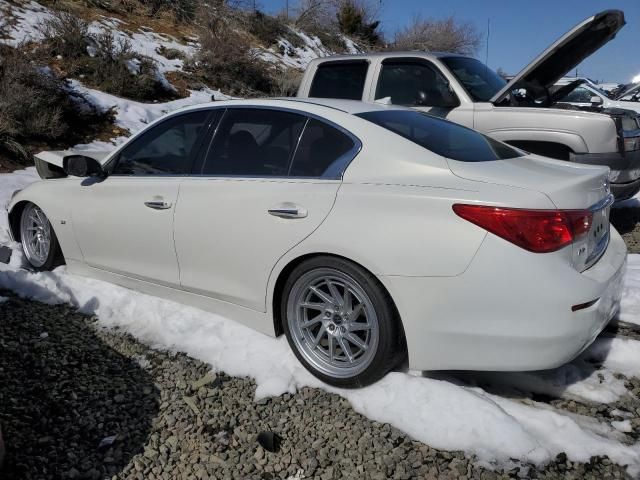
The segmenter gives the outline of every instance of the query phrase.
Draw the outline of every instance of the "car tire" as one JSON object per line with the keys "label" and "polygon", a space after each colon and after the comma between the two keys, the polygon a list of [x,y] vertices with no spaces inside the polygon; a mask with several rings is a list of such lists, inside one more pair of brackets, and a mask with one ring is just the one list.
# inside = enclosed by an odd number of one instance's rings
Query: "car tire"
{"label": "car tire", "polygon": [[345,388],[357,388],[375,383],[403,359],[405,350],[399,316],[389,294],[375,276],[361,267],[345,259],[328,256],[320,256],[301,262],[289,275],[284,286],[280,309],[282,326],[291,347],[299,361],[316,377],[333,386]]}
{"label": "car tire", "polygon": [[49,271],[60,265],[64,264],[64,258],[57,237],[53,228],[47,217],[39,206],[33,203],[28,203],[22,210],[20,218],[20,239],[22,246],[23,252],[32,269],[39,271]]}

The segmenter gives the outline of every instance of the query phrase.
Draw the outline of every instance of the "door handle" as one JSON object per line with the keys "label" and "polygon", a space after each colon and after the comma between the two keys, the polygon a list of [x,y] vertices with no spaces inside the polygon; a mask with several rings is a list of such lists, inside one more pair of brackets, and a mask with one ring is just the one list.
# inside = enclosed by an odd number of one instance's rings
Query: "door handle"
{"label": "door handle", "polygon": [[269,214],[277,217],[289,219],[298,219],[307,217],[308,212],[305,208],[295,204],[287,202],[271,208],[268,211]]}
{"label": "door handle", "polygon": [[145,206],[146,206],[153,209],[160,210],[165,210],[171,208],[171,204],[172,203],[161,200],[153,200],[155,201],[150,201],[144,202]]}

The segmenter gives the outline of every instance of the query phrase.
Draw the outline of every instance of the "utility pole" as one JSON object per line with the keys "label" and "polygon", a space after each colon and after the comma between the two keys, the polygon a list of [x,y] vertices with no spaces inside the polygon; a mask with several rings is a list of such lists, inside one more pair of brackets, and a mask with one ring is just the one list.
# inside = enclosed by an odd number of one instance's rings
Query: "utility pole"
{"label": "utility pole", "polygon": [[488,67],[489,51],[490,31],[490,18],[488,18],[487,21],[487,31],[486,48],[485,65],[487,65]]}

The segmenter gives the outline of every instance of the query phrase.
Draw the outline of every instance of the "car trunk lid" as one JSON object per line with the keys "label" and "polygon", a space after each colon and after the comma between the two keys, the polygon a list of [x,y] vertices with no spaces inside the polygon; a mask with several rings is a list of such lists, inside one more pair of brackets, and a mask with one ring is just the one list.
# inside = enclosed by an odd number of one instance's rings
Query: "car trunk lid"
{"label": "car trunk lid", "polygon": [[451,171],[457,176],[469,180],[502,185],[540,192],[549,198],[558,210],[589,210],[592,215],[590,228],[586,235],[576,239],[573,244],[573,264],[580,272],[595,263],[606,249],[609,237],[609,213],[613,200],[609,190],[608,169],[603,167],[578,165],[531,155],[525,157],[485,162],[465,162],[448,160]]}
{"label": "car trunk lid", "polygon": [[619,10],[606,10],[588,18],[573,28],[544,51],[519,73],[497,93],[489,100],[495,104],[501,102],[511,92],[527,84],[532,84],[538,87],[549,88],[563,76],[604,45],[614,38],[619,30],[625,25],[624,13]]}

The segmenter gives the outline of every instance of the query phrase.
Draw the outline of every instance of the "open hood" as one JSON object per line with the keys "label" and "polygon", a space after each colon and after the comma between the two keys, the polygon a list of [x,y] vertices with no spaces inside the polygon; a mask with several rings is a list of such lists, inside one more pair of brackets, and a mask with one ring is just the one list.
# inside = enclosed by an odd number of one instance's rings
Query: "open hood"
{"label": "open hood", "polygon": [[614,38],[617,33],[625,24],[624,13],[619,10],[606,10],[583,21],[555,42],[519,73],[495,95],[489,100],[494,104],[503,100],[511,91],[529,84],[539,88],[549,88],[567,73],[600,48]]}

